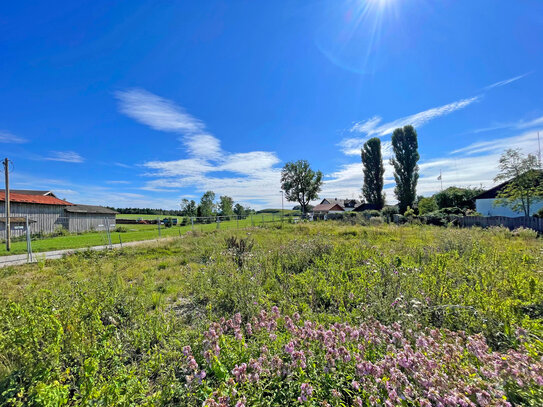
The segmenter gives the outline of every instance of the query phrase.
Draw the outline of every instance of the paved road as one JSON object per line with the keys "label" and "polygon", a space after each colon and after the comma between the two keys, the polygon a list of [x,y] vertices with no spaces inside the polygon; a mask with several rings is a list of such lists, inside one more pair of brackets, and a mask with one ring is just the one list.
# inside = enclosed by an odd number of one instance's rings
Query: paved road
{"label": "paved road", "polygon": [[[74,254],[74,253],[88,250],[99,251],[108,249],[111,247],[107,245],[100,246],[94,246],[86,248],[60,250],[35,253],[33,255],[33,261],[35,262],[39,259],[59,259],[66,255]],[[0,268],[8,266],[25,264],[28,262],[26,253],[18,255],[0,256]],[[159,240],[149,240],[130,242],[119,244],[112,245],[112,249],[118,249],[125,247],[135,246],[145,244],[151,244],[159,242],[162,242],[174,239],[175,238],[164,238]]]}

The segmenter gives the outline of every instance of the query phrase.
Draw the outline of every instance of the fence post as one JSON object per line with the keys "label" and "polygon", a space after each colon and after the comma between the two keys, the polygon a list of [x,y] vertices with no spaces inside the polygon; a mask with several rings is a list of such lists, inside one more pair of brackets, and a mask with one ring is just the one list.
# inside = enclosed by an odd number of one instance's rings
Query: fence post
{"label": "fence post", "polygon": [[262,214],[262,226],[263,226],[265,222],[264,219],[264,214]]}
{"label": "fence post", "polygon": [[160,224],[161,226],[160,218],[157,218],[158,230],[159,239],[161,236],[161,229]]}
{"label": "fence post", "polygon": [[107,232],[107,236],[110,249],[111,248],[112,248],[111,234],[110,233],[109,222],[108,218],[104,218],[106,226]]}
{"label": "fence post", "polygon": [[119,239],[121,250],[123,248],[121,235],[119,232]]}
{"label": "fence post", "polygon": [[236,215],[236,230],[239,230],[239,215]]}
{"label": "fence post", "polygon": [[217,216],[216,221],[217,226],[216,228],[217,230],[220,229],[220,216]]}
{"label": "fence post", "polygon": [[26,230],[27,250],[27,262],[32,262],[33,260],[31,242],[31,238],[30,234],[29,225],[28,216],[26,216]]}
{"label": "fence post", "polygon": [[194,231],[194,217],[191,217],[191,230]]}
{"label": "fence post", "polygon": [[254,226],[253,215],[251,212],[251,226]]}

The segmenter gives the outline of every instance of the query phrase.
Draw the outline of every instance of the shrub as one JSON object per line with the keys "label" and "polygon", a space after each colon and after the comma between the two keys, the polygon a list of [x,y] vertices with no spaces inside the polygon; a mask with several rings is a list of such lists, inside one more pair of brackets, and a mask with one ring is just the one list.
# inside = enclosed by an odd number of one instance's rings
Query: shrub
{"label": "shrub", "polygon": [[418,202],[418,207],[419,215],[423,215],[427,213],[433,212],[438,210],[438,207],[436,202],[434,198],[430,197],[431,198],[421,198]]}
{"label": "shrub", "polygon": [[538,236],[538,235],[537,231],[533,230],[534,229],[525,228],[521,226],[513,230],[511,233],[514,236],[518,236],[523,238],[534,239]]}
{"label": "shrub", "polygon": [[369,219],[373,217],[379,217],[381,216],[381,212],[377,210],[364,210],[366,211],[362,211],[362,215],[367,219]]}
{"label": "shrub", "polygon": [[369,224],[372,226],[377,226],[383,224],[383,219],[380,217],[371,217],[369,220]]}
{"label": "shrub", "polygon": [[128,228],[124,226],[117,226],[114,230],[114,232],[120,233],[124,233],[128,232]]}
{"label": "shrub", "polygon": [[245,259],[252,250],[254,246],[254,241],[250,237],[242,238],[238,238],[235,236],[231,236],[227,238],[226,237],[225,241],[228,252],[231,256],[240,269],[243,265]]}

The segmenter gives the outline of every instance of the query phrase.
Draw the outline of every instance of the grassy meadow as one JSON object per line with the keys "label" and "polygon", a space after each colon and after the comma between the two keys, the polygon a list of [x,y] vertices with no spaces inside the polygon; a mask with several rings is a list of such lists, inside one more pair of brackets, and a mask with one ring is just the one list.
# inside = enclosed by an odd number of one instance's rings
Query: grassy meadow
{"label": "grassy meadow", "polygon": [[[34,253],[56,250],[83,248],[94,246],[107,245],[109,242],[105,231],[93,231],[84,233],[72,234],[67,233],[59,236],[32,237],[32,249]],[[192,230],[192,224],[181,226],[182,217],[178,217],[179,225],[168,228],[161,224],[159,235],[158,225],[132,224],[119,224],[117,228],[111,231],[112,244],[116,244],[137,241],[158,239],[160,237],[172,237],[179,236]],[[219,229],[231,230],[253,226],[260,226],[272,223],[280,224],[280,214],[255,214],[244,219],[234,220],[222,220],[218,226],[216,222],[208,223],[194,223],[194,231],[207,232]],[[26,241],[24,237],[12,242],[11,251],[7,252],[4,245],[0,245],[0,256],[14,254],[23,254],[27,252]],[[157,219],[157,215],[118,215],[117,218],[130,219]],[[159,216],[158,218],[163,219],[170,216]],[[286,214],[283,221],[287,222]]]}
{"label": "grassy meadow", "polygon": [[60,260],[0,269],[0,405],[21,406],[101,405],[266,406],[450,406],[543,405],[543,264],[541,240],[528,233],[513,233],[504,229],[460,229],[410,225],[353,226],[332,222],[272,225],[240,231],[226,229],[189,233],[178,239],[117,251],[80,253]]}

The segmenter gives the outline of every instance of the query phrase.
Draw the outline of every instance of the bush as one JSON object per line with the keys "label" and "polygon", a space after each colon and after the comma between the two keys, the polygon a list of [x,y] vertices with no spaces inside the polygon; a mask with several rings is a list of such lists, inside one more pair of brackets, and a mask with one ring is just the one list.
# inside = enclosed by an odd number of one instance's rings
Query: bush
{"label": "bush", "polygon": [[369,224],[372,226],[377,226],[383,224],[383,219],[380,217],[371,217],[369,220]]}
{"label": "bush", "polygon": [[513,230],[511,233],[514,236],[518,236],[524,238],[535,239],[538,235],[537,231],[533,230],[534,229],[525,228],[521,226]]}
{"label": "bush", "polygon": [[70,234],[70,232],[66,228],[61,225],[57,225],[54,230],[54,231],[51,235],[51,237],[64,236],[66,236]]}
{"label": "bush", "polygon": [[377,210],[366,210],[361,212],[363,216],[367,219],[369,219],[373,217],[379,217],[381,216],[381,212]]}
{"label": "bush", "polygon": [[123,226],[117,226],[114,230],[114,232],[119,233],[125,233],[129,231],[129,229],[127,227]]}
{"label": "bush", "polygon": [[419,215],[423,215],[427,213],[433,212],[438,210],[438,207],[436,202],[433,197],[429,197],[431,198],[421,198],[418,202],[418,207]]}

